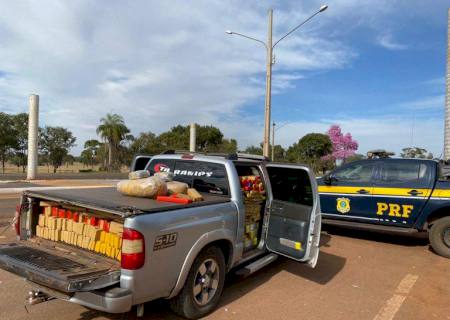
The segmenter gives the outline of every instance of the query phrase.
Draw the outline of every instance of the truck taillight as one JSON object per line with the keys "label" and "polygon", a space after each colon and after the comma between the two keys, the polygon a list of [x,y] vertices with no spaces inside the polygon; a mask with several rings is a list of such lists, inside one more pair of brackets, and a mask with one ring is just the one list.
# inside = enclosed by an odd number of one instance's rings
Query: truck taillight
{"label": "truck taillight", "polygon": [[144,264],[145,260],[145,253],[144,236],[140,232],[133,229],[128,228],[124,228],[122,236],[121,262],[121,268],[125,269],[134,270],[141,268]]}
{"label": "truck taillight", "polygon": [[15,214],[14,216],[13,225],[15,229],[17,236],[20,236],[20,219],[21,205],[17,205],[16,208]]}

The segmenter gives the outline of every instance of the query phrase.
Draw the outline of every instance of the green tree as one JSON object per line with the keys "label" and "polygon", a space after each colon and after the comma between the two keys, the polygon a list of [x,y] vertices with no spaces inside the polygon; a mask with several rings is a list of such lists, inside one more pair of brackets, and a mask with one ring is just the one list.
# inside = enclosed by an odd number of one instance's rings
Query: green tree
{"label": "green tree", "polygon": [[107,144],[108,148],[108,162],[107,164],[108,170],[112,170],[118,162],[118,159],[114,159],[114,153],[117,152],[121,143],[126,137],[130,131],[126,125],[125,125],[123,117],[117,114],[108,114],[100,120],[101,124],[97,128],[97,133],[103,140]]}
{"label": "green tree", "polygon": [[[285,161],[286,157],[286,150],[280,145],[274,145],[274,161],[281,162]],[[270,145],[270,149],[272,152],[272,148]]]}
{"label": "green tree", "polygon": [[41,130],[40,131],[40,141],[39,145],[40,149],[44,156],[48,156],[48,161],[53,167],[53,171],[55,174],[57,170],[63,163],[64,158],[68,155],[69,149],[75,145],[76,138],[72,134],[71,132],[64,128],[60,127],[50,127],[48,126]]}
{"label": "green tree", "polygon": [[24,172],[27,165],[27,157],[28,135],[28,113],[20,113],[13,116],[12,117],[14,129],[16,134],[15,136],[16,140],[16,144],[13,150],[13,155],[10,161],[18,167],[22,167],[22,172]]}
{"label": "green tree", "polygon": [[402,153],[399,155],[403,158],[412,158],[429,159],[433,159],[433,154],[428,152],[426,149],[417,147],[408,147],[402,149]]}
{"label": "green tree", "polygon": [[[222,132],[217,128],[213,126],[203,126],[197,125],[196,140],[196,151],[205,152],[216,152],[222,149],[229,148],[232,141],[224,141]],[[188,126],[177,125],[170,130],[159,135],[158,139],[162,150],[168,150],[172,149],[177,150],[188,150],[189,148],[190,127]]]}
{"label": "green tree", "polygon": [[287,158],[290,162],[303,162],[307,164],[313,168],[317,172],[323,169],[322,157],[329,155],[332,151],[332,144],[330,139],[327,135],[319,133],[309,133],[303,137],[296,143],[289,147],[286,154]]}
{"label": "green tree", "polygon": [[100,162],[99,155],[99,150],[101,146],[101,144],[98,140],[92,139],[91,140],[87,140],[84,145],[84,149],[81,153],[80,157],[80,161],[86,166],[90,166],[92,167]]}
{"label": "green tree", "polygon": [[248,146],[244,151],[245,153],[257,155],[263,155],[263,151],[262,147],[255,146],[251,145],[253,146]]}
{"label": "green tree", "polygon": [[0,113],[0,160],[2,164],[2,172],[5,173],[5,164],[8,158],[11,154],[11,150],[17,146],[17,138],[16,140],[17,133],[14,127],[14,122],[11,115],[1,112]]}
{"label": "green tree", "polygon": [[365,159],[365,156],[361,154],[357,154],[357,153],[345,159],[346,163],[347,163],[360,160]]}
{"label": "green tree", "polygon": [[130,149],[133,154],[148,154],[152,155],[160,153],[164,151],[159,138],[155,134],[151,132],[142,132],[137,136],[131,144]]}
{"label": "green tree", "polygon": [[[222,142],[217,146],[217,150],[218,152],[227,153],[236,153],[237,151],[237,140],[233,139],[222,139]],[[213,151],[215,150],[210,150]]]}
{"label": "green tree", "polygon": [[213,151],[219,149],[223,142],[223,135],[221,131],[217,128],[213,126],[201,126],[197,125],[197,132],[196,143],[198,151],[207,152]]}

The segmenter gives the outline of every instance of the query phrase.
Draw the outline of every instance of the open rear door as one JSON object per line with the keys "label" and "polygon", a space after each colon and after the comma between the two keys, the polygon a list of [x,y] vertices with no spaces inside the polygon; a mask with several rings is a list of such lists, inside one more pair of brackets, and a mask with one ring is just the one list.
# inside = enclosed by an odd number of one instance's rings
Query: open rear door
{"label": "open rear door", "polygon": [[284,164],[266,164],[273,197],[271,200],[266,237],[266,245],[268,250],[293,259],[300,262],[308,263],[309,266],[315,267],[318,257],[321,226],[320,206],[315,179],[313,173],[308,167],[296,165]]}

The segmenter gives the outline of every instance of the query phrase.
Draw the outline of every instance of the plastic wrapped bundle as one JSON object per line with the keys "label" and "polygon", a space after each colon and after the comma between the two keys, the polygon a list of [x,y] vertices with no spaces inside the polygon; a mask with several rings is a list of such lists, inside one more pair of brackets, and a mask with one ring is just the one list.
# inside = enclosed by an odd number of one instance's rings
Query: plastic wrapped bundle
{"label": "plastic wrapped bundle", "polygon": [[146,178],[150,176],[149,172],[146,170],[137,170],[139,171],[134,171],[129,173],[128,178],[131,180],[141,179]]}
{"label": "plastic wrapped bundle", "polygon": [[174,181],[170,181],[168,182],[167,183],[167,187],[168,193],[169,195],[174,194],[186,194],[188,189],[188,184],[182,182]]}
{"label": "plastic wrapped bundle", "polygon": [[155,198],[158,196],[167,194],[167,186],[165,182],[161,179],[157,177],[154,176],[142,179],[130,180],[126,180],[120,181],[117,185],[117,190],[121,193],[125,195],[139,197],[151,198]]}
{"label": "plastic wrapped bundle", "polygon": [[173,179],[173,173],[169,172],[157,172],[153,175],[156,177],[157,177],[166,182],[172,181]]}

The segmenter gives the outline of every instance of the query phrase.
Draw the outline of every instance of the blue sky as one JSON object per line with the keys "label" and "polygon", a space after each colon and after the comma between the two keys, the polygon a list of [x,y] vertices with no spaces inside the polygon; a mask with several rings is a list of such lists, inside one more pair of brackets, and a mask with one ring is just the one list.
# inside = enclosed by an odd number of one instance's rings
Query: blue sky
{"label": "blue sky", "polygon": [[[216,125],[230,138],[237,138],[240,148],[261,142],[263,130],[265,53],[260,44],[225,34],[227,29],[266,39],[267,8],[274,7],[274,35],[276,39],[316,10],[323,3],[316,1],[182,1],[168,2],[136,1],[129,3],[114,1],[40,2],[7,2],[0,18],[0,110],[13,113],[27,111],[27,94],[38,93],[41,97],[41,125],[64,125],[78,137],[78,146],[72,151],[76,154],[81,150],[84,140],[95,137],[95,130],[100,118],[108,112],[121,113],[134,134],[144,131],[159,133],[178,123],[187,124],[192,121]],[[424,147],[439,157],[442,149],[447,37],[447,1],[378,1],[330,0],[328,9],[277,46],[273,78],[273,118],[278,124],[287,124],[276,133],[277,141],[287,147],[307,132],[325,132],[331,124],[340,124],[344,132],[350,132],[359,143],[361,153],[377,148],[385,148],[397,152],[409,145]]]}

